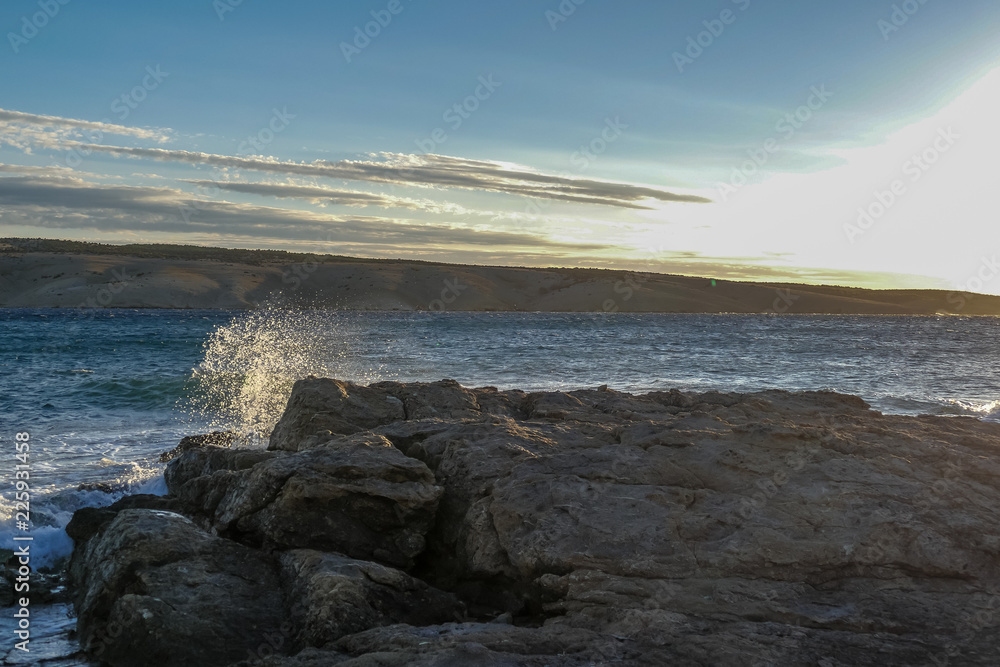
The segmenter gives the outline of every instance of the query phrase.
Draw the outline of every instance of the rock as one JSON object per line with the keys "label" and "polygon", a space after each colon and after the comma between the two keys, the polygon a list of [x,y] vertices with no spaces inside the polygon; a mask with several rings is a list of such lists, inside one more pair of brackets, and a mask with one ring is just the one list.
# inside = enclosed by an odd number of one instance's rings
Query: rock
{"label": "rock", "polygon": [[329,664],[350,667],[582,667],[611,664],[643,664],[639,646],[633,642],[574,628],[524,628],[501,624],[473,623],[450,623],[425,627],[395,625],[376,628],[350,635],[321,649],[315,648],[306,649],[293,657],[275,657],[239,664],[256,667],[324,667]]}
{"label": "rock", "polygon": [[320,646],[343,637],[375,627],[400,623],[423,626],[460,619],[464,614],[463,605],[452,595],[436,589],[400,571],[374,563],[310,550],[292,550],[281,555],[282,577],[286,594],[294,603],[290,619],[299,630],[293,641],[300,647]]}
{"label": "rock", "polygon": [[383,664],[395,665],[486,666],[518,667],[525,666],[579,667],[598,664],[634,664],[641,655],[641,647],[634,642],[575,628],[561,627],[526,628],[490,623],[454,623],[423,628],[400,625],[373,629],[344,638],[334,644],[334,649],[356,658],[342,663],[350,667],[377,664],[371,658],[378,655]]}
{"label": "rock", "polygon": [[137,494],[130,496],[125,496],[109,506],[100,508],[86,507],[76,511],[65,530],[69,536],[77,543],[82,543],[89,539],[96,533],[115,518],[120,511],[127,509],[151,509],[172,512],[179,511],[182,505],[176,498],[166,497],[149,494]]}
{"label": "rock", "polygon": [[[839,655],[844,664],[855,664],[873,651],[892,655],[899,665],[926,662],[958,647],[969,664],[986,664],[997,643],[983,625],[1000,615],[983,615],[977,629],[968,624],[974,597],[1000,605],[1000,528],[985,509],[1000,504],[1000,426],[967,419],[882,416],[859,399],[826,392],[737,394],[660,392],[643,396],[583,391],[529,394],[524,402],[527,419],[388,425],[378,429],[408,454],[427,462],[445,491],[423,563],[414,573],[464,596],[472,609],[480,605],[552,618],[552,622],[631,638],[647,646],[675,645],[655,653],[663,665],[685,656],[696,664],[751,664],[754,660],[790,663]],[[704,632],[723,641],[701,640]]]}
{"label": "rock", "polygon": [[310,377],[294,384],[286,409],[270,436],[269,450],[299,451],[331,435],[350,435],[405,420],[455,420],[478,419],[486,416],[523,418],[525,394],[519,391],[499,392],[494,388],[466,389],[453,379],[429,383],[379,382],[366,387],[342,381]]}
{"label": "rock", "polygon": [[178,446],[168,452],[164,452],[160,457],[160,462],[167,462],[177,457],[190,449],[205,447],[220,447],[227,448],[232,446],[237,439],[237,434],[230,431],[223,432],[219,431],[215,431],[208,434],[189,436],[183,437]]}
{"label": "rock", "polygon": [[280,456],[280,453],[255,450],[204,448],[189,451],[170,462],[164,471],[164,475],[168,490],[193,517],[210,526],[218,505],[229,490],[232,483],[241,478],[240,472],[249,470],[258,463]]}
{"label": "rock", "polygon": [[114,493],[120,490],[121,486],[106,482],[88,482],[79,484],[76,491],[96,491],[108,494]]}
{"label": "rock", "polygon": [[114,666],[199,665],[227,665],[246,656],[262,642],[265,634],[280,626],[282,620],[282,602],[275,565],[269,557],[233,542],[212,536],[178,514],[154,510],[130,509],[121,511],[109,524],[75,549],[70,567],[80,642],[90,656]]}
{"label": "rock", "polygon": [[412,383],[384,382],[373,384],[372,388],[383,390],[402,401],[406,419],[413,420],[432,418],[456,420],[457,419],[475,419],[480,417],[481,411],[474,391],[466,389],[454,380],[444,380],[431,383]]}
{"label": "rock", "polygon": [[529,418],[536,419],[565,419],[570,413],[582,413],[583,404],[577,397],[561,392],[544,392],[530,394],[525,401],[525,405]]}
{"label": "rock", "polygon": [[283,549],[306,548],[336,551],[354,558],[377,561],[406,568],[425,547],[424,536],[433,524],[441,491],[429,469],[420,461],[407,457],[383,437],[370,434],[335,437],[319,446],[298,453],[258,452],[253,456],[239,452],[189,452],[167,466],[168,488],[186,503],[187,511],[204,516],[219,533],[254,544]]}
{"label": "rock", "polygon": [[[177,503],[223,536],[260,549],[260,558],[277,549],[288,618],[281,636],[296,654],[256,660],[267,665],[709,665],[997,664],[1000,616],[1000,425],[967,418],[890,416],[875,412],[861,399],[828,392],[686,393],[675,390],[632,395],[607,389],[532,393],[464,388],[454,383],[381,383],[368,387],[312,378],[298,382],[267,453],[195,448],[169,463],[166,476]],[[73,530],[94,572],[107,572],[99,558],[117,559],[110,551],[90,552],[129,513],[83,515]],[[454,623],[458,598],[470,616]]]}
{"label": "rock", "polygon": [[269,450],[298,451],[297,444],[312,435],[326,431],[336,434],[349,435],[405,418],[404,404],[401,400],[380,389],[329,379],[311,377],[295,382],[286,409],[270,436]]}

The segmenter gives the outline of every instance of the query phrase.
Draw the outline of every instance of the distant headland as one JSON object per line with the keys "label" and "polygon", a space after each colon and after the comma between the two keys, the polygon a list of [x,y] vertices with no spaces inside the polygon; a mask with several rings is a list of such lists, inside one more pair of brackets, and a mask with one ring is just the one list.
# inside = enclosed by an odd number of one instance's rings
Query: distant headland
{"label": "distant headland", "polygon": [[1000,297],[943,290],[882,290],[802,284],[741,282],[633,271],[581,268],[529,268],[463,265],[400,259],[366,259],[332,255],[159,244],[109,245],[74,241],[0,238],[0,308],[194,308],[251,309],[279,298],[289,306],[351,310],[407,311],[494,311],[813,314],[960,315],[1000,315]]}

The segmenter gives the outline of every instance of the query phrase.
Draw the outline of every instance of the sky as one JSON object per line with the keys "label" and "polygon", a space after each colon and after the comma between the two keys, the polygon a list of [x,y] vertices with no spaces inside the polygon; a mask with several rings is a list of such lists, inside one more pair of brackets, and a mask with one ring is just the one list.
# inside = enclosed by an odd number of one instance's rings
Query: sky
{"label": "sky", "polygon": [[164,1],[5,0],[0,13],[0,237],[44,237],[117,243],[164,242],[497,265],[603,267],[722,278],[900,288],[933,287],[1000,294],[1000,214],[993,194],[1000,171],[1000,4],[993,0],[692,1],[510,0],[503,2],[182,0]]}

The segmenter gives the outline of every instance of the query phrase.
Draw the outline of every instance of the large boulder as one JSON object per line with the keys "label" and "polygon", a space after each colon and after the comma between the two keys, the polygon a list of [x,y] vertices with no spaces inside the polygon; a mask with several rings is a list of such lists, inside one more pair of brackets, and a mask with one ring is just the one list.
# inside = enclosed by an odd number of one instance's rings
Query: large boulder
{"label": "large boulder", "polygon": [[350,435],[405,420],[455,420],[479,419],[485,416],[521,417],[525,395],[519,391],[501,392],[491,387],[468,389],[453,380],[424,383],[381,382],[367,386],[323,378],[310,377],[294,383],[286,409],[270,436],[269,450],[299,451],[333,435]]}
{"label": "large boulder", "polygon": [[281,627],[283,602],[275,562],[263,553],[209,534],[181,515],[155,510],[129,509],[119,512],[113,520],[75,548],[71,570],[80,642],[89,655],[113,666],[227,665],[240,659],[260,645],[265,635]]}
{"label": "large boulder", "polygon": [[380,389],[329,379],[312,377],[295,382],[286,409],[271,433],[269,449],[278,450],[298,451],[298,443],[315,434],[326,432],[349,435],[405,418],[404,403],[398,398]]}
{"label": "large boulder", "polygon": [[334,437],[309,450],[296,453],[274,452],[245,453],[238,450],[191,450],[169,464],[167,474],[170,491],[186,502],[188,511],[206,518],[208,523],[221,534],[259,546],[282,549],[305,548],[335,551],[357,559],[374,560],[400,567],[410,567],[425,547],[424,537],[433,524],[442,489],[436,485],[434,476],[423,462],[406,456],[383,437],[371,434]]}

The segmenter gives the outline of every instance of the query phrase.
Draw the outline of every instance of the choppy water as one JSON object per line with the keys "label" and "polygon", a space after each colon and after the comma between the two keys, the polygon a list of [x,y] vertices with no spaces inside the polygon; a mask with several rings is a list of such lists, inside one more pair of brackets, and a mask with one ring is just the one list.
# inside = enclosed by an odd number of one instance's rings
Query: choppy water
{"label": "choppy water", "polygon": [[[108,503],[128,491],[163,492],[159,454],[172,448],[184,434],[229,428],[262,437],[279,416],[293,381],[310,373],[359,381],[456,379],[467,385],[541,389],[607,386],[635,392],[676,387],[687,390],[830,389],[860,395],[883,412],[966,415],[1000,420],[1000,319],[937,317],[816,317],[717,315],[369,313],[291,312],[0,310],[0,465],[5,501],[0,509],[0,535],[6,548],[11,544],[15,432],[30,431],[36,566],[50,564],[72,547],[62,528],[78,506]],[[116,493],[77,490],[82,483],[110,483]]]}

